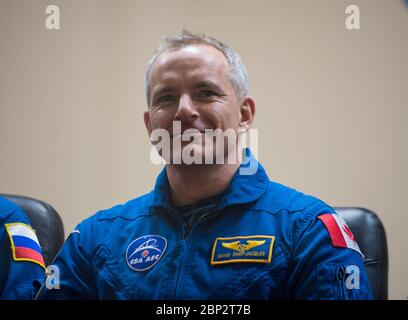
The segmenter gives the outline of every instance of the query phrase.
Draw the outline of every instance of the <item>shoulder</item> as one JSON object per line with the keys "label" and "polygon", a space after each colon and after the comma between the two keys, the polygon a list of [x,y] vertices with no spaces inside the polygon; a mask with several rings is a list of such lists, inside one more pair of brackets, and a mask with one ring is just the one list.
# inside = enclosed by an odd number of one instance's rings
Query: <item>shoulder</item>
{"label": "shoulder", "polygon": [[271,181],[267,190],[255,205],[256,210],[268,213],[273,216],[276,224],[279,225],[282,233],[288,235],[292,242],[296,242],[306,229],[313,228],[316,224],[319,228],[321,224],[318,218],[321,215],[327,213],[335,213],[334,209],[324,201],[316,197],[299,191],[276,182]]}
{"label": "shoulder", "polygon": [[304,216],[304,217],[315,214],[317,215],[324,212],[334,212],[334,209],[317,197],[310,195],[276,182],[270,181],[269,185],[265,193],[257,203],[256,208],[261,210],[265,210],[272,214],[279,214],[277,213],[287,214],[295,216]]}
{"label": "shoulder", "polygon": [[18,222],[30,225],[31,223],[28,217],[24,212],[22,208],[21,208],[10,201],[3,197],[0,197],[0,221],[1,225],[4,225],[10,223],[18,223]]}
{"label": "shoulder", "polygon": [[118,204],[110,208],[101,210],[92,215],[81,222],[78,227],[82,230],[87,229],[93,229],[96,224],[98,227],[98,232],[103,232],[103,226],[106,226],[106,228],[110,228],[114,225],[119,225],[122,223],[126,223],[126,221],[135,220],[139,218],[147,215],[151,215],[150,210],[153,200],[154,195],[153,191],[136,198],[121,204]]}
{"label": "shoulder", "polygon": [[150,211],[153,197],[152,193],[148,193],[135,199],[114,206],[108,209],[104,209],[99,211],[80,222],[68,236],[65,242],[60,255],[69,260],[73,257],[70,250],[77,250],[80,257],[89,263],[98,253],[101,250],[109,243],[117,242],[119,238],[126,237],[127,233],[126,230],[134,227],[142,221],[139,218],[151,215]]}

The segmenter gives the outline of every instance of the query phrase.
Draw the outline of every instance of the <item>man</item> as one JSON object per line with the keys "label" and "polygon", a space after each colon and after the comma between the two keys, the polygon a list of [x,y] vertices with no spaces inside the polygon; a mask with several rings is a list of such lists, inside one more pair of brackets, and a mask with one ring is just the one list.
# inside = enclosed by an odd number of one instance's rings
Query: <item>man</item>
{"label": "man", "polygon": [[40,286],[45,281],[45,267],[40,246],[34,230],[32,229],[28,218],[21,208],[17,206],[3,197],[0,197],[0,299],[5,300],[9,300],[34,299],[36,293]]}
{"label": "man", "polygon": [[[359,249],[341,218],[334,214],[334,210],[321,201],[269,180],[264,170],[247,149],[244,160],[239,161],[240,136],[251,127],[255,112],[255,100],[248,95],[246,71],[238,55],[229,47],[213,38],[184,32],[178,36],[166,39],[148,66],[146,77],[146,92],[148,108],[143,117],[148,133],[166,162],[153,191],[127,203],[98,213],[82,222],[69,237],[55,262],[60,271],[60,289],[49,290],[43,287],[37,297],[44,299],[368,299],[372,296]],[[230,131],[236,133],[233,147],[212,145],[206,138],[208,132],[213,130]],[[155,137],[157,131],[168,132],[170,151],[158,145],[165,142],[167,136]],[[257,168],[252,174],[241,174],[246,162]],[[359,270],[358,284],[350,280],[351,270]],[[192,152],[196,161],[188,163]],[[221,155],[223,162],[212,161]],[[226,161],[231,154],[234,161]]]}

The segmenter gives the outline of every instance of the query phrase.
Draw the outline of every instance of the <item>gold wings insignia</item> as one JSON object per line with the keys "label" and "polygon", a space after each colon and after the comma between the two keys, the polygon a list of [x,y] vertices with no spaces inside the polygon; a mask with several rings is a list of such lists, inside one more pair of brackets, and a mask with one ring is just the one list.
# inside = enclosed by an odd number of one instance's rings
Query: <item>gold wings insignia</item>
{"label": "gold wings insignia", "polygon": [[227,243],[223,242],[222,245],[223,247],[237,251],[241,252],[241,245],[239,241],[236,241],[234,242]]}
{"label": "gold wings insignia", "polygon": [[264,244],[265,242],[265,240],[247,240],[246,244],[241,244],[240,241],[236,241],[227,243],[223,242],[222,245],[223,247],[237,251],[241,253],[243,253],[248,250],[253,248]]}
{"label": "gold wings insignia", "polygon": [[265,240],[248,240],[246,244],[244,245],[245,247],[244,251],[251,249],[251,248],[259,246],[264,244],[265,242]]}

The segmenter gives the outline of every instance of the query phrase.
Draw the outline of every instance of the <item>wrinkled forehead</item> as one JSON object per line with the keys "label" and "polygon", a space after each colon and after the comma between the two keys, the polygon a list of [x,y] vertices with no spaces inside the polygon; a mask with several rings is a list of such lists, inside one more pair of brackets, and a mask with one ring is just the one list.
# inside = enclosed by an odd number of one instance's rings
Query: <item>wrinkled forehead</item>
{"label": "wrinkled forehead", "polygon": [[215,48],[203,45],[198,45],[194,46],[188,46],[178,49],[171,49],[166,51],[159,56],[153,65],[151,75],[150,86],[163,82],[179,80],[182,78],[192,79],[205,77],[218,78],[222,80],[228,79],[228,63],[223,53]]}

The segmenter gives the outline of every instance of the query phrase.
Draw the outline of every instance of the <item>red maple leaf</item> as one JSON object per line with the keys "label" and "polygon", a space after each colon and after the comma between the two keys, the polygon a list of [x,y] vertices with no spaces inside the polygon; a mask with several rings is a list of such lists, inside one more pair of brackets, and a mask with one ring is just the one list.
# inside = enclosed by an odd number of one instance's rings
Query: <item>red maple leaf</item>
{"label": "red maple leaf", "polygon": [[344,224],[343,229],[344,231],[348,236],[351,240],[355,241],[355,237],[351,231],[346,224],[345,226]]}

